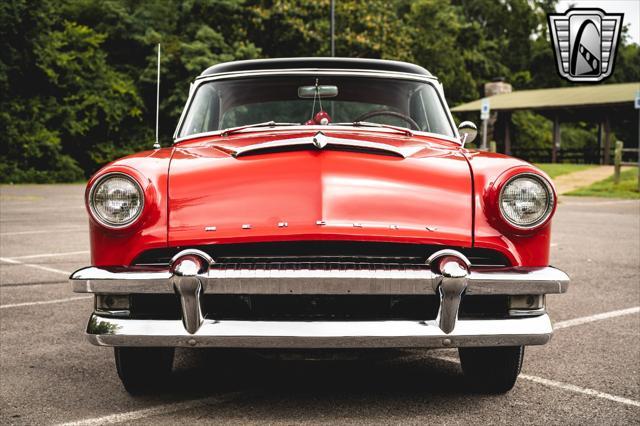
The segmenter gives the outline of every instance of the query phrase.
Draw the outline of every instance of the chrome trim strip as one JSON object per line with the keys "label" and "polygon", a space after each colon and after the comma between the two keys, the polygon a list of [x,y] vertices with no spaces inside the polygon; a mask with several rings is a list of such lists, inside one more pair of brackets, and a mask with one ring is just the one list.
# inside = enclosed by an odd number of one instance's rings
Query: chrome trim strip
{"label": "chrome trim strip", "polygon": [[257,269],[253,270],[230,270],[216,269],[209,272],[207,288],[207,293],[212,294],[352,294],[433,294],[432,282],[435,276],[429,269],[399,270],[361,270],[357,269],[301,270],[288,269],[282,270]]}
{"label": "chrome trim strip", "polygon": [[149,293],[173,293],[172,285],[171,281],[172,275],[168,270],[156,271],[150,271],[126,270],[119,268],[88,267],[79,270],[73,273],[70,278],[74,292],[83,293],[114,294]]}
{"label": "chrome trim strip", "polygon": [[[564,293],[567,291],[570,281],[568,275],[562,271],[551,267],[538,268],[526,267],[514,267],[481,272],[471,269],[469,277],[470,285],[475,287],[474,294],[509,294],[514,295]],[[528,292],[531,290],[538,290],[543,288],[547,291],[540,291]]]}
{"label": "chrome trim strip", "polygon": [[395,78],[420,81],[429,82],[438,82],[437,77],[411,73],[407,73],[395,71],[385,71],[365,69],[323,68],[281,68],[277,69],[261,69],[253,71],[236,71],[205,75],[201,75],[195,78],[195,83],[223,79],[249,77],[261,76],[294,75],[334,75],[338,74],[343,75],[347,74],[351,75]]}
{"label": "chrome trim strip", "polygon": [[552,335],[552,327],[548,315],[526,318],[487,320],[459,320],[451,333],[445,334],[434,321],[321,321],[317,322],[265,321],[234,321],[205,319],[201,327],[193,334],[188,333],[180,320],[140,320],[103,317],[95,314],[90,317],[86,336],[91,343],[101,346],[231,347],[242,348],[404,348],[418,347],[431,348],[485,346],[539,345],[547,343]]}
{"label": "chrome trim strip", "polygon": [[397,147],[392,145],[380,143],[358,140],[329,137],[325,136],[325,141],[323,147],[318,147],[314,142],[314,137],[306,137],[290,139],[285,139],[261,143],[240,147],[226,146],[221,142],[213,143],[215,147],[229,153],[236,158],[252,152],[271,149],[296,146],[305,147],[321,150],[332,146],[361,148],[393,154],[403,158],[407,158],[425,148],[427,146]]}
{"label": "chrome trim strip", "polygon": [[[436,294],[433,285],[439,275],[426,268],[420,269],[398,269],[329,269],[325,270],[305,269],[212,269],[206,274],[199,276],[206,288],[204,293],[211,294]],[[487,270],[471,268],[465,294],[484,295],[529,295],[567,292],[570,279],[565,273],[552,267],[535,268],[516,267]],[[172,274],[167,270],[144,270],[136,271],[123,268],[88,267],[74,272],[70,278],[74,291],[82,293],[119,294],[142,293],[173,293]]]}

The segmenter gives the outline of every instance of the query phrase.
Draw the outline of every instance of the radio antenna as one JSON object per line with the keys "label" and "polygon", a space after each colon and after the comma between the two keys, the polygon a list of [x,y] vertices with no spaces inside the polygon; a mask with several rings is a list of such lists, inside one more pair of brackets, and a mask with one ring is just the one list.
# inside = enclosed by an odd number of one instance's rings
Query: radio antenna
{"label": "radio antenna", "polygon": [[153,146],[154,149],[158,149],[162,147],[159,142],[159,108],[160,86],[160,70],[161,48],[160,42],[157,46],[157,80],[156,103],[156,110],[155,133],[155,142]]}

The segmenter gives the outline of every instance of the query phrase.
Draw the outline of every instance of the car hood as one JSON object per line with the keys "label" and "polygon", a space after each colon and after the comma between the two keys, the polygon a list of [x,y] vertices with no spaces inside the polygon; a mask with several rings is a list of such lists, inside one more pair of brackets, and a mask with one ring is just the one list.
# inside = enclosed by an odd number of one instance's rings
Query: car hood
{"label": "car hood", "polygon": [[223,242],[272,241],[316,239],[394,241],[470,246],[472,235],[472,191],[470,171],[467,161],[455,146],[424,137],[368,132],[323,132],[312,131],[215,137],[177,146],[170,164],[168,200],[169,222],[169,245],[199,245]]}

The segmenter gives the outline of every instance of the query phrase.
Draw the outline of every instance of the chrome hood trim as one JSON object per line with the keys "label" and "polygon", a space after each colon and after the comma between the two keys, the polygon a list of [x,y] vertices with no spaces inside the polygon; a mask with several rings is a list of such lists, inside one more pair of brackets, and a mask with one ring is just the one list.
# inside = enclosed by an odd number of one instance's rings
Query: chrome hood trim
{"label": "chrome hood trim", "polygon": [[228,153],[236,158],[241,156],[266,152],[278,151],[292,148],[307,149],[346,149],[384,155],[392,155],[404,158],[410,157],[425,148],[419,145],[409,146],[396,146],[383,143],[352,139],[341,138],[325,135],[322,131],[318,131],[314,136],[264,142],[243,146],[230,146],[218,141],[213,145],[217,148]]}

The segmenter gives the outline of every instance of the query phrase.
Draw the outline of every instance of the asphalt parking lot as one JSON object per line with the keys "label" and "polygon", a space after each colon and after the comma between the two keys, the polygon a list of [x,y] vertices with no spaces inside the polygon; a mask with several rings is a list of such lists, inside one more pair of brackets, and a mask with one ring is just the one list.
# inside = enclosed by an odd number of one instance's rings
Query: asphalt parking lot
{"label": "asphalt parking lot", "polygon": [[0,424],[94,424],[117,423],[165,424],[186,423],[272,424],[329,423],[486,424],[640,424],[640,201],[563,198],[554,222],[552,264],[566,271],[573,280],[568,294],[548,297],[548,308],[557,328],[550,345],[527,348],[523,372],[513,391],[504,396],[475,395],[466,389],[455,351],[404,351],[393,357],[355,362],[266,360],[242,354],[200,350],[179,350],[169,388],[144,397],[129,397],[118,380],[111,349],[91,346],[82,335],[93,304],[90,297],[72,293],[66,277],[76,269],[89,264],[87,221],[82,199],[83,185],[29,185],[0,187]]}

